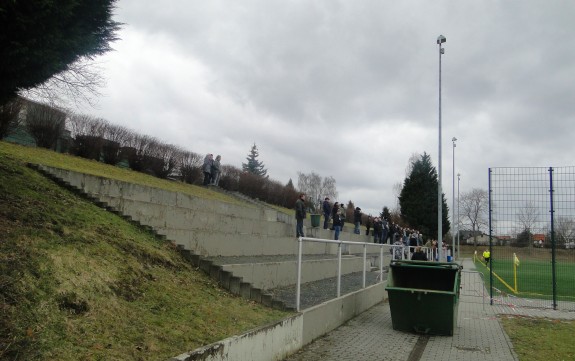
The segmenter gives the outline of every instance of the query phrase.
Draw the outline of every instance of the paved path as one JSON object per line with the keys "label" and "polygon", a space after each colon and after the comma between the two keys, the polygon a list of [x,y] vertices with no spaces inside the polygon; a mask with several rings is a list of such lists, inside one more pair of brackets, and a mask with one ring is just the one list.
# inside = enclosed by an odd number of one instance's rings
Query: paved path
{"label": "paved path", "polygon": [[462,287],[458,313],[458,323],[453,336],[429,336],[412,334],[393,330],[389,306],[387,302],[382,303],[365,312],[332,332],[317,340],[286,360],[287,361],[302,361],[317,360],[325,361],[336,360],[373,361],[377,360],[402,361],[433,360],[442,361],[456,360],[477,361],[518,361],[512,345],[496,315],[501,314],[519,314],[529,316],[575,319],[575,312],[569,312],[509,307],[504,305],[490,306],[483,290],[483,283],[477,273],[473,273],[474,267],[472,260],[465,260],[463,264]]}

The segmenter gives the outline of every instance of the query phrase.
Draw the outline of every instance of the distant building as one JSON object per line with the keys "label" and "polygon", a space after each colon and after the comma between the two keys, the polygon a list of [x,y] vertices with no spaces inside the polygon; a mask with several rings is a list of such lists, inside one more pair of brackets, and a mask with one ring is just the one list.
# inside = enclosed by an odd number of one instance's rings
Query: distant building
{"label": "distant building", "polygon": [[532,236],[533,242],[533,246],[536,247],[543,248],[545,245],[545,241],[546,237],[545,234],[533,234]]}

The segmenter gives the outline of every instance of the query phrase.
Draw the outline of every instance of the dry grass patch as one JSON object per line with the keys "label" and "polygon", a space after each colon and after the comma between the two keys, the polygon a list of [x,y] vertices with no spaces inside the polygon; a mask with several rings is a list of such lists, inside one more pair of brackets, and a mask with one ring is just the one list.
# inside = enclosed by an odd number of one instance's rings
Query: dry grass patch
{"label": "dry grass patch", "polygon": [[573,342],[573,335],[575,335],[575,321],[555,320],[540,318],[523,317],[513,316],[503,316],[502,321],[503,325],[513,344],[515,351],[518,355],[521,361],[539,361],[556,360],[560,361],[575,360],[575,345]]}

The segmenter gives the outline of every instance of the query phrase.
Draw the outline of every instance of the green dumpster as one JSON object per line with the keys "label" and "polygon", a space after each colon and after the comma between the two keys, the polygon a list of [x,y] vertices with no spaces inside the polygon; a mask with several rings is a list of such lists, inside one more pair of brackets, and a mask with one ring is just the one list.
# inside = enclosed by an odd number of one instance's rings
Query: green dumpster
{"label": "green dumpster", "polygon": [[311,214],[310,216],[311,222],[311,226],[314,227],[319,227],[320,223],[320,219],[321,215],[319,214]]}
{"label": "green dumpster", "polygon": [[417,261],[398,261],[391,261],[386,290],[388,293],[393,329],[402,331],[428,334],[433,335],[452,335],[457,322],[458,305],[460,293],[460,265],[453,263]]}

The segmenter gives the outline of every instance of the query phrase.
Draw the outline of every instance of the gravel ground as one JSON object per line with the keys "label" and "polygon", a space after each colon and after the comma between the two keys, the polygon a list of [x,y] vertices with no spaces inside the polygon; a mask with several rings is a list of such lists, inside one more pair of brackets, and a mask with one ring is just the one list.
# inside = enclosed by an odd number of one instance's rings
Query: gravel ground
{"label": "gravel ground", "polygon": [[[302,284],[301,289],[300,309],[305,309],[322,303],[337,297],[337,277],[335,277]],[[297,256],[277,256],[272,255],[268,256],[214,257],[207,258],[217,265],[256,263],[266,263],[292,261],[297,261]],[[265,292],[273,295],[273,298],[284,302],[287,307],[296,309],[296,284],[267,290]],[[341,286],[341,296],[362,289],[363,272],[357,272],[348,274],[342,275]],[[380,271],[376,270],[371,272],[366,272],[366,287],[377,283]],[[338,255],[324,254],[318,255],[303,255],[302,260],[336,259]],[[343,257],[363,257],[363,254],[351,254]],[[384,268],[383,279],[387,279],[387,273]],[[378,254],[369,254],[368,256],[377,256]]]}
{"label": "gravel ground", "polygon": [[[333,277],[317,281],[302,284],[301,289],[300,309],[305,309],[322,303],[337,297],[337,277]],[[274,299],[282,300],[287,307],[296,308],[296,285],[281,287],[265,291],[274,295]],[[363,272],[358,272],[342,275],[341,286],[341,296],[358,290],[362,288]],[[378,283],[379,271],[366,272],[366,287]],[[384,280],[387,279],[387,274],[384,270],[383,276]]]}

